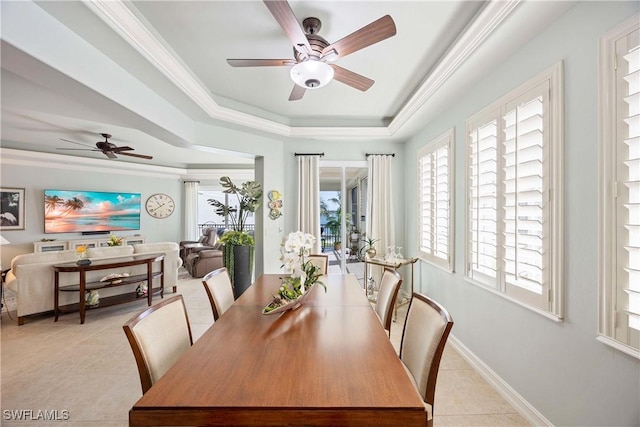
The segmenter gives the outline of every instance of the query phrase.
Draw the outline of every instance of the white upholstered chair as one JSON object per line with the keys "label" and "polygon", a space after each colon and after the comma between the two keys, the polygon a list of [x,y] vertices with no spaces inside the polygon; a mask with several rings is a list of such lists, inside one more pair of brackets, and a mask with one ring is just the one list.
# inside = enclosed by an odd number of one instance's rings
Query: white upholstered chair
{"label": "white upholstered chair", "polygon": [[440,362],[448,336],[453,325],[453,319],[446,309],[436,302],[422,294],[414,293],[410,303],[405,321],[400,348],[400,357],[408,374],[413,381],[424,402],[427,415],[427,426],[433,426],[433,411],[436,383]]}
{"label": "white upholstered chair", "polygon": [[187,311],[181,294],[173,297],[165,299],[132,318],[124,324],[123,328],[131,346],[138,368],[143,394],[147,392],[151,387],[182,355],[193,343]]}
{"label": "white upholstered chair", "polygon": [[395,270],[387,268],[386,267],[381,278],[375,308],[376,312],[385,329],[390,333],[391,323],[393,311],[399,289],[402,283],[402,276]]}
{"label": "white upholstered chair", "polygon": [[311,254],[307,256],[307,260],[311,262],[315,265],[319,267],[322,274],[327,274],[328,270],[328,255],[324,254]]}
{"label": "white upholstered chair", "polygon": [[214,320],[215,322],[234,302],[234,294],[232,284],[226,268],[222,267],[206,274],[203,278],[202,282],[210,302],[212,308]]}

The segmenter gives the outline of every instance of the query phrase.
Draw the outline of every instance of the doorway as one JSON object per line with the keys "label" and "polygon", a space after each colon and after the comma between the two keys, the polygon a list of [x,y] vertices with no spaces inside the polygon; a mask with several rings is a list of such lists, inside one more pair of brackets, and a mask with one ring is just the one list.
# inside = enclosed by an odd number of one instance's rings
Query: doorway
{"label": "doorway", "polygon": [[364,269],[360,272],[362,264],[360,259],[361,237],[365,228],[367,161],[320,161],[320,215],[322,250],[330,256],[329,273],[354,273],[363,283]]}

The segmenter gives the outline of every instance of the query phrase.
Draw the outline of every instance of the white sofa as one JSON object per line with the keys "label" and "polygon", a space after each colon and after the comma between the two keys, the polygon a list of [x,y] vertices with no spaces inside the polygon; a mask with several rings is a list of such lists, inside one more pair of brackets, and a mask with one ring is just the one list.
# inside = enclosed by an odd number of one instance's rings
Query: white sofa
{"label": "white sofa", "polygon": [[[54,272],[52,266],[56,264],[75,261],[77,257],[74,249],[54,252],[44,252],[18,255],[11,261],[11,268],[6,277],[6,287],[16,293],[18,324],[23,325],[26,316],[54,311]],[[176,291],[178,276],[178,270],[182,263],[179,253],[179,245],[174,242],[161,242],[109,247],[87,248],[88,259],[100,259],[147,253],[164,253],[164,283],[165,291],[172,287]],[[146,271],[144,266],[135,266],[115,271],[107,270],[92,271],[87,273],[87,282],[96,281],[110,273],[116,272],[120,273],[139,274]],[[100,297],[135,291],[137,284],[131,284],[118,287],[99,289]],[[74,292],[60,292],[58,305],[62,306],[78,302],[78,294]],[[78,282],[78,273],[60,273],[60,286]],[[158,270],[160,266],[154,266],[154,270]]]}

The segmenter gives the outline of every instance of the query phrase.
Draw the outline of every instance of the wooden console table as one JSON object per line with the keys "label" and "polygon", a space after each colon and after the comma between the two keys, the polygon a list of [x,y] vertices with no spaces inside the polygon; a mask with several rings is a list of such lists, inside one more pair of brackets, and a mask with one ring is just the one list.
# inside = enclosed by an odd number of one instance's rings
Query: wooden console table
{"label": "wooden console table", "polygon": [[[74,262],[54,265],[54,305],[55,321],[57,321],[59,314],[63,312],[59,305],[59,292],[79,292],[79,304],[67,306],[72,311],[79,311],[81,325],[85,320],[85,312],[87,308],[98,308],[132,301],[140,298],[136,292],[132,292],[101,298],[99,304],[94,307],[87,307],[85,301],[85,292],[93,290],[116,287],[137,283],[146,280],[148,285],[147,296],[148,305],[152,305],[152,298],[154,293],[163,297],[164,289],[164,253],[148,254],[132,255],[114,258],[92,260],[90,265],[79,265]],[[86,282],[86,273],[90,271],[114,269],[133,266],[138,265],[147,265],[147,274],[134,275],[120,278],[114,281],[106,281]],[[59,286],[59,273],[79,273],[79,284]],[[160,261],[161,270],[153,273],[153,263]],[[160,287],[153,288],[153,278],[160,278]]]}

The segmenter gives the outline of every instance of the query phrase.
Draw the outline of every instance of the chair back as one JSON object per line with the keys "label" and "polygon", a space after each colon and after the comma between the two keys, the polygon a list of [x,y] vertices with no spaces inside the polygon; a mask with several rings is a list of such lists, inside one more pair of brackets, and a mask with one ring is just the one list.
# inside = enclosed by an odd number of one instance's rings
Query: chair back
{"label": "chair back", "polygon": [[322,274],[327,274],[328,270],[328,255],[324,254],[311,254],[307,256],[307,260],[311,262],[312,264],[317,266],[320,267],[320,272],[321,270]]}
{"label": "chair back", "polygon": [[213,227],[208,227],[203,231],[203,235],[200,242],[201,243],[207,246],[215,247],[217,242],[219,238],[217,231],[217,228]]}
{"label": "chair back", "polygon": [[400,358],[414,379],[419,392],[426,403],[433,408],[436,383],[440,362],[448,336],[453,325],[452,317],[444,307],[426,296],[418,293],[414,293],[410,302],[405,322],[400,349]]}
{"label": "chair back", "polygon": [[206,274],[203,278],[202,282],[210,302],[212,308],[214,320],[215,322],[234,302],[234,298],[233,287],[227,269],[223,267]]}
{"label": "chair back", "polygon": [[385,268],[381,279],[376,302],[375,310],[385,329],[390,332],[391,323],[393,310],[399,289],[402,283],[402,278],[399,272],[393,269]]}
{"label": "chair back", "polygon": [[189,321],[182,295],[179,295],[165,299],[132,318],[123,325],[124,330],[135,357],[141,382],[143,394],[147,392],[151,387],[182,355],[193,343]]}

